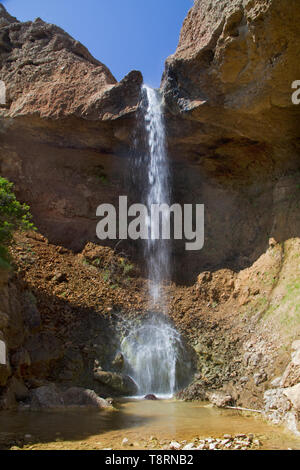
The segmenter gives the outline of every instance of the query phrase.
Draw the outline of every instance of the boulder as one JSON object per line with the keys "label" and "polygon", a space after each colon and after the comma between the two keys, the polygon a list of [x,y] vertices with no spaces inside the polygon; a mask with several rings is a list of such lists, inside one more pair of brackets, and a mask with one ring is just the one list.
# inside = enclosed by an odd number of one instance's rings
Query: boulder
{"label": "boulder", "polygon": [[271,389],[267,390],[264,394],[265,407],[265,411],[278,410],[283,413],[290,410],[291,408],[291,404],[283,392],[283,388],[277,388],[275,389]]}
{"label": "boulder", "polygon": [[216,406],[220,408],[223,408],[232,404],[233,400],[232,396],[224,392],[220,391],[215,391],[211,392],[207,392],[207,396],[210,402]]}
{"label": "boulder", "polygon": [[91,407],[95,408],[102,409],[110,407],[110,403],[97,395],[94,391],[78,387],[72,387],[65,391],[62,395],[63,401],[65,406],[68,407],[78,406],[83,407]]}
{"label": "boulder", "polygon": [[63,398],[61,393],[55,384],[51,384],[44,386],[40,387],[31,391],[31,407],[34,409],[39,409],[43,408],[48,409],[54,408],[53,409],[64,407],[64,403]]}
{"label": "boulder", "polygon": [[155,401],[159,399],[153,394],[149,394],[145,396],[144,399],[144,400]]}
{"label": "boulder", "polygon": [[120,395],[133,395],[137,393],[137,386],[133,380],[129,376],[115,373],[111,372],[97,371],[94,374],[94,379],[98,382],[105,386],[112,391]]}

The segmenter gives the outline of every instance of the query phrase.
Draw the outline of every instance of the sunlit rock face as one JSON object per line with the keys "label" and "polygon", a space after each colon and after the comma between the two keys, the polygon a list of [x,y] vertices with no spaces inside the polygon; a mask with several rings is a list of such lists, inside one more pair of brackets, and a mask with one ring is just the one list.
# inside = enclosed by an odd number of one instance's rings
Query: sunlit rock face
{"label": "sunlit rock face", "polygon": [[166,101],[173,114],[181,116],[186,125],[181,133],[176,132],[177,138],[172,139],[171,144],[189,144],[191,151],[208,172],[212,172],[215,176],[248,179],[263,172],[272,170],[276,164],[281,167],[288,163],[291,169],[297,157],[299,132],[298,121],[300,109],[292,103],[292,83],[300,77],[300,67],[296,52],[300,46],[300,9],[298,1],[270,0],[237,0],[230,2],[224,1],[197,0],[185,20],[176,52],[167,59],[163,83]]}
{"label": "sunlit rock face", "polygon": [[[190,255],[189,265],[231,267],[238,269],[254,261],[267,245],[267,233],[280,241],[300,233],[300,227],[295,202],[299,196],[299,129],[300,107],[292,103],[292,83],[300,77],[300,67],[296,52],[300,46],[300,4],[295,0],[288,2],[281,0],[246,0],[224,1],[197,0],[184,22],[177,51],[167,59],[162,83],[168,115],[166,120],[169,139],[169,152],[174,162],[174,174],[177,199],[192,202],[200,201],[206,204],[206,242],[204,250],[196,256]],[[178,246],[178,260],[181,256],[182,247]]]}
{"label": "sunlit rock face", "polygon": [[0,79],[6,84],[6,104],[0,107],[1,142],[0,147],[0,173],[15,183],[18,197],[30,204],[38,228],[49,237],[52,242],[64,244],[74,249],[81,249],[88,240],[96,240],[95,221],[96,208],[103,202],[116,203],[120,194],[127,194],[123,183],[126,166],[123,156],[129,153],[130,137],[134,123],[134,114],[139,103],[142,75],[138,72],[130,72],[119,84],[107,67],[92,57],[85,47],[61,29],[38,18],[33,22],[21,23],[7,13],[2,5],[0,11]]}

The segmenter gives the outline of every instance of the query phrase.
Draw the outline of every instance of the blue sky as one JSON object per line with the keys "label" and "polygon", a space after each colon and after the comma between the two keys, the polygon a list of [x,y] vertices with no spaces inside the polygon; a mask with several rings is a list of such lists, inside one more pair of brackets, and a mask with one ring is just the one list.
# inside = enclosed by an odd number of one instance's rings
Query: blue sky
{"label": "blue sky", "polygon": [[1,1],[10,13],[21,21],[33,20],[37,17],[41,17],[45,21],[56,24],[64,29],[72,36],[84,44],[96,58],[108,66],[118,81],[122,79],[129,71],[134,69],[139,70],[143,73],[145,82],[151,86],[159,87],[165,59],[176,50],[180,31],[184,19],[188,11],[193,6],[193,0],[7,0]]}

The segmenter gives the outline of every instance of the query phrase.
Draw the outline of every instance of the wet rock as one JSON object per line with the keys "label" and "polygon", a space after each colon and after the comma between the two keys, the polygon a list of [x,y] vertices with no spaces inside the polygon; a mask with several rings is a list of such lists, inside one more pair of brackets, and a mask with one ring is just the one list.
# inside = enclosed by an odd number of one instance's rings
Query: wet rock
{"label": "wet rock", "polygon": [[122,371],[124,367],[124,357],[122,353],[117,353],[112,363],[113,368],[118,372],[122,372]]}
{"label": "wet rock", "polygon": [[149,394],[145,396],[144,399],[144,400],[148,400],[152,401],[150,400],[154,401],[159,399],[154,395],[152,394]]}
{"label": "wet rock", "polygon": [[133,395],[137,393],[137,386],[133,380],[129,376],[115,373],[111,372],[98,371],[94,373],[94,380],[106,386],[111,390],[116,393],[120,395]]}

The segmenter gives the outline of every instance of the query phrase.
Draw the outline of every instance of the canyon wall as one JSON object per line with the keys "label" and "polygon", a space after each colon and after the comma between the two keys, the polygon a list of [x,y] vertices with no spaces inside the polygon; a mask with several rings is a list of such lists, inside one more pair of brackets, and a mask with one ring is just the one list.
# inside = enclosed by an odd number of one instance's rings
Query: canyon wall
{"label": "canyon wall", "polygon": [[213,269],[220,267],[241,268],[251,264],[266,250],[269,236],[281,241],[293,236],[298,236],[300,232],[298,204],[300,176],[299,169],[299,129],[300,107],[292,103],[292,83],[300,77],[300,67],[296,52],[299,48],[300,18],[299,1],[274,0],[222,1],[197,0],[184,22],[178,47],[175,53],[167,59],[162,85],[168,111],[167,122],[170,153],[174,160],[174,174],[177,199],[194,202],[204,202],[206,207],[206,242],[204,250],[198,255],[192,254],[189,259],[189,266],[196,264]]}
{"label": "canyon wall", "polygon": [[130,136],[133,127],[134,113],[138,105],[142,77],[139,72],[131,72],[118,84],[107,68],[91,56],[84,46],[56,26],[45,23],[39,18],[32,22],[21,23],[7,13],[0,4],[1,31],[0,56],[1,79],[7,84],[6,104],[0,108],[1,145],[0,158],[1,174],[16,183],[17,196],[30,204],[35,222],[41,232],[47,235],[53,241],[75,249],[82,249],[86,242],[96,238],[96,208],[103,202],[116,203],[120,194],[126,193],[124,174],[127,164],[124,157],[129,154]]}
{"label": "canyon wall", "polygon": [[[175,203],[205,203],[205,246],[201,252],[187,253],[179,240],[173,247],[174,281],[191,287],[171,287],[167,294],[171,301],[170,314],[176,325],[189,340],[197,356],[199,375],[185,395],[189,398],[203,397],[203,388],[224,388],[239,405],[263,407],[263,394],[272,386],[278,395],[299,382],[298,363],[290,365],[285,378],[281,376],[290,361],[291,344],[299,335],[299,242],[300,226],[299,203],[300,190],[299,129],[300,107],[291,103],[292,81],[299,79],[300,6],[297,0],[249,0],[219,1],[197,0],[185,20],[177,50],[167,61],[161,87],[165,102],[165,118]],[[1,366],[0,379],[6,386],[12,375],[18,378],[18,360],[25,361],[22,371],[40,381],[28,385],[35,387],[48,380],[76,383],[81,386],[95,386],[93,375],[96,355],[103,351],[103,367],[113,359],[103,346],[112,331],[104,316],[109,312],[140,315],[146,311],[144,280],[123,279],[124,285],[101,279],[108,269],[106,265],[89,266],[102,258],[83,260],[69,250],[81,251],[88,242],[96,241],[96,207],[103,202],[117,205],[119,195],[131,195],[129,180],[132,140],[137,123],[142,75],[134,70],[118,84],[106,67],[91,56],[83,46],[59,28],[39,19],[21,24],[0,6],[0,77],[7,85],[7,103],[0,107],[0,173],[14,182],[18,198],[30,204],[35,224],[46,239],[19,240],[13,254],[18,270],[17,279],[3,283],[0,301],[1,321],[14,325],[9,353],[12,370]],[[141,254],[135,245],[123,243],[121,248],[142,266]],[[32,330],[24,327],[28,301],[33,319],[42,319]],[[45,359],[41,374],[31,369],[32,359],[40,355]],[[49,353],[56,365],[54,377],[47,373]],[[55,329],[55,358],[48,335]],[[89,376],[73,377],[77,368],[88,371]],[[6,326],[0,339],[10,341]],[[17,304],[12,308],[6,303],[9,296]],[[276,387],[272,383],[274,378],[280,378]],[[73,325],[79,325],[75,335]]]}

